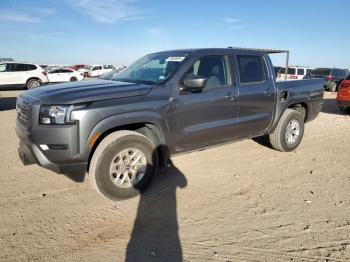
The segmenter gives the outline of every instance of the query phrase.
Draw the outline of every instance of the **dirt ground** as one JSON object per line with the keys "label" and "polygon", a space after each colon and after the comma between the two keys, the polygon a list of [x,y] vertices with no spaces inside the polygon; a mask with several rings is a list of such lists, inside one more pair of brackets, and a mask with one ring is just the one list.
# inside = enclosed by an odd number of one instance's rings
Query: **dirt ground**
{"label": "dirt ground", "polygon": [[307,124],[303,141],[297,152],[283,153],[272,150],[261,140],[248,140],[207,150],[179,156],[172,158],[173,166],[156,177],[148,191],[140,197],[120,202],[113,202],[103,198],[94,191],[87,182],[77,183],[66,177],[33,165],[24,167],[17,156],[17,138],[15,134],[15,96],[20,92],[2,92],[0,102],[0,261],[200,261],[350,261],[350,117],[339,112],[335,105],[335,94],[326,94],[326,103],[323,111],[315,121]]}

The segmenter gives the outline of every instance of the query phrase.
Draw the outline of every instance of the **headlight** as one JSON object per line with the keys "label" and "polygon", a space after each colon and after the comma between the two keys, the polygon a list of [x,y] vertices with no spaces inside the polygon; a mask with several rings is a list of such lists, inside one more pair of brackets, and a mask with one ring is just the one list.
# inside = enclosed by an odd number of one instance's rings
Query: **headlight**
{"label": "headlight", "polygon": [[39,124],[56,125],[71,124],[75,122],[70,119],[71,112],[74,110],[83,108],[87,106],[87,104],[81,104],[77,105],[44,105],[40,107],[39,120]]}

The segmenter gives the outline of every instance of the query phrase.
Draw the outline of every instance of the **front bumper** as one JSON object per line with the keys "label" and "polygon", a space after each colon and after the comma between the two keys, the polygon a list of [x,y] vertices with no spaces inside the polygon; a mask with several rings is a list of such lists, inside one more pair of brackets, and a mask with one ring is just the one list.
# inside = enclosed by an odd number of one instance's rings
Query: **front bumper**
{"label": "front bumper", "polygon": [[88,164],[89,152],[84,137],[79,136],[83,133],[79,122],[73,125],[51,126],[38,124],[39,115],[40,101],[31,97],[21,95],[17,98],[16,113],[17,111],[16,128],[16,133],[20,141],[18,151],[20,158],[25,165],[33,164],[37,164],[58,173],[65,173],[86,172]]}
{"label": "front bumper", "polygon": [[19,156],[23,164],[26,165],[36,164],[60,174],[81,173],[87,171],[88,162],[86,162],[67,164],[56,164],[50,161],[36,145],[28,141],[24,142],[20,140],[18,151]]}

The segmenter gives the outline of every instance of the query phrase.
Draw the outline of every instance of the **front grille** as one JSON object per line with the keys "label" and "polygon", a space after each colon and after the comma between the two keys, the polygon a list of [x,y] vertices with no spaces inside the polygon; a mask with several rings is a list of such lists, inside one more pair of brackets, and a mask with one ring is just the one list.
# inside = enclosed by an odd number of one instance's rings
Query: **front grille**
{"label": "front grille", "polygon": [[31,109],[29,104],[23,100],[22,99],[18,99],[16,107],[17,119],[18,123],[22,125],[27,131],[30,131],[31,127],[31,121],[30,117]]}

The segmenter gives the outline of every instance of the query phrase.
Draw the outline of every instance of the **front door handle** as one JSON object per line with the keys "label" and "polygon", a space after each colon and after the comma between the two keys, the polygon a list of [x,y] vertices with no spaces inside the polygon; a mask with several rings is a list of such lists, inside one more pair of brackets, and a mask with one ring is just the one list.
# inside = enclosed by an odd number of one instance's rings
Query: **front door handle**
{"label": "front door handle", "polygon": [[238,101],[238,94],[236,95],[231,94],[233,93],[228,93],[225,97],[225,99],[227,99],[231,101]]}
{"label": "front door handle", "polygon": [[229,94],[225,95],[225,99],[232,99],[232,93],[227,93]]}

